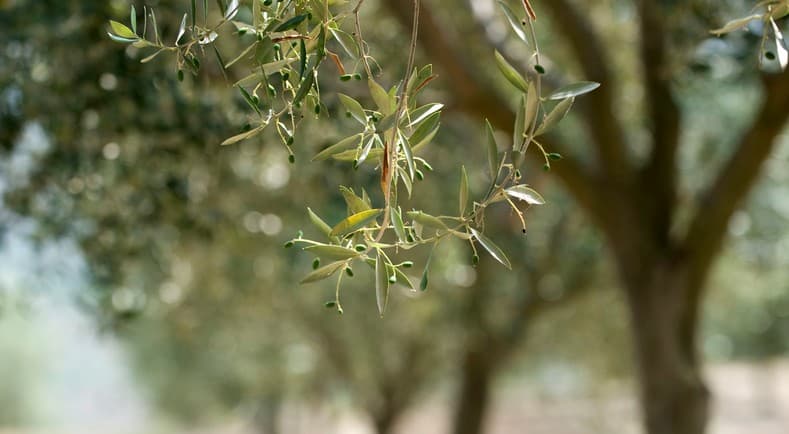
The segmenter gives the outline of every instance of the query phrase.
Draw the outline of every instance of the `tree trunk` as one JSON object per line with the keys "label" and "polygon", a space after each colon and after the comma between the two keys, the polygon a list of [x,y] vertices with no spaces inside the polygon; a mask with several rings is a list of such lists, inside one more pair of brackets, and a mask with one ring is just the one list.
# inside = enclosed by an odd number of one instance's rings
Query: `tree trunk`
{"label": "tree trunk", "polygon": [[279,434],[279,413],[282,402],[281,396],[277,394],[272,394],[262,397],[258,403],[254,417],[255,431],[260,434]]}
{"label": "tree trunk", "polygon": [[626,283],[635,343],[644,421],[648,434],[704,434],[708,419],[709,393],[704,383],[696,353],[695,334],[698,312],[699,290],[693,287],[687,271],[681,261],[659,261],[647,272],[642,274],[643,278],[628,279]]}
{"label": "tree trunk", "polygon": [[494,367],[489,355],[484,347],[471,349],[467,351],[462,367],[461,388],[455,414],[453,430],[453,434],[479,434],[483,432],[485,414],[488,407],[491,387],[494,371]]}
{"label": "tree trunk", "polygon": [[384,412],[384,413],[376,415],[373,422],[374,422],[375,432],[378,434],[389,434],[392,432],[397,415],[393,412]]}

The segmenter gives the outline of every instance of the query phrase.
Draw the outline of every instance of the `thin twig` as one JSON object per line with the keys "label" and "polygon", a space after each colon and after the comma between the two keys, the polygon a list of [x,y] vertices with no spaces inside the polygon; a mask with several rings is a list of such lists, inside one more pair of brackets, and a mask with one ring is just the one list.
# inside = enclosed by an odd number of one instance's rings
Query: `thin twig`
{"label": "thin twig", "polygon": [[384,144],[384,154],[382,172],[382,190],[385,198],[384,219],[381,230],[376,237],[376,242],[380,241],[385,231],[389,224],[391,205],[391,193],[398,151],[396,147],[397,134],[399,127],[400,118],[407,107],[407,102],[408,98],[407,91],[411,75],[411,71],[414,66],[416,48],[418,36],[419,15],[420,7],[420,0],[413,0],[413,23],[407,65],[402,83],[399,92],[399,98],[394,117],[394,124],[390,140]]}
{"label": "thin twig", "polygon": [[367,59],[367,53],[365,47],[365,43],[362,37],[360,15],[360,10],[365,0],[359,0],[359,1],[352,11],[354,15],[355,25],[355,34],[354,34],[357,44],[359,45],[360,55],[364,68],[368,78],[372,78],[372,74],[371,69],[369,63]]}

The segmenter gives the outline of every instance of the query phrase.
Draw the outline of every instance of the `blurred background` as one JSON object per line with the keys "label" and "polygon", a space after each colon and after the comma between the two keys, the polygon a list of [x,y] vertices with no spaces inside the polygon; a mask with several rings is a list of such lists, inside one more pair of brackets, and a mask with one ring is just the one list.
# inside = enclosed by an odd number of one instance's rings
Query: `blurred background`
{"label": "blurred background", "polygon": [[[644,433],[633,335],[634,317],[620,262],[594,208],[572,183],[573,167],[592,167],[598,173],[613,173],[622,164],[647,160],[657,122],[648,104],[650,72],[643,71],[637,1],[617,0],[535,2],[549,83],[597,79],[626,145],[625,163],[612,153],[605,164],[596,161],[594,142],[607,140],[588,124],[600,99],[574,110],[555,138],[567,160],[544,172],[539,161],[525,169],[525,177],[549,202],[529,212],[526,236],[506,209],[490,216],[490,233],[514,262],[511,273],[486,257],[474,268],[467,244],[443,242],[431,266],[431,286],[427,292],[395,291],[384,319],[377,315],[370,273],[360,270],[343,291],[344,316],[323,307],[334,295],[334,284],[297,285],[312,263],[308,254],[281,246],[300,230],[313,233],[305,207],[317,210],[328,221],[339,221],[346,209],[337,185],[376,185],[376,171],[333,162],[310,163],[311,156],[355,128],[343,116],[306,118],[294,147],[295,164],[277,138],[269,134],[228,147],[218,146],[247,122],[245,101],[230,86],[243,71],[230,69],[226,79],[211,55],[204,58],[201,73],[178,82],[174,60],[166,54],[140,65],[149,52],[113,42],[106,35],[109,19],[127,22],[131,1],[0,0],[0,433],[541,433]],[[712,395],[709,431],[713,433],[784,433],[789,421],[789,141],[781,117],[762,165],[754,169],[753,190],[725,220],[725,245],[710,247],[714,259],[699,306],[696,347],[703,376]],[[744,130],[760,128],[759,108],[764,99],[758,63],[761,23],[720,40],[707,31],[749,11],[752,1],[662,2],[655,14],[667,47],[657,61],[680,115],[674,173],[676,197],[667,234],[681,233],[700,206],[701,194],[737,149]],[[436,169],[418,184],[410,205],[436,211],[455,209],[460,163],[468,168],[473,194],[485,193],[483,117],[506,119],[515,103],[491,60],[493,47],[526,66],[507,23],[493,0],[426,0],[418,63],[433,63],[439,77],[423,98],[447,103],[441,132],[423,155]],[[395,83],[404,67],[408,2],[367,0],[363,10],[365,36],[383,69],[379,82]],[[133,4],[154,7],[165,38],[173,39],[188,1],[150,0]],[[604,79],[595,76],[573,32],[593,26],[599,38],[587,41],[591,53],[602,47],[606,54]],[[325,96],[339,91],[364,98],[365,85],[341,82],[326,65],[321,86]],[[615,207],[620,194],[604,182],[589,185],[602,207]],[[239,38],[223,37],[216,44],[223,53],[240,52]],[[340,111],[331,95],[325,100],[331,114]],[[442,42],[456,50],[440,52]]]}

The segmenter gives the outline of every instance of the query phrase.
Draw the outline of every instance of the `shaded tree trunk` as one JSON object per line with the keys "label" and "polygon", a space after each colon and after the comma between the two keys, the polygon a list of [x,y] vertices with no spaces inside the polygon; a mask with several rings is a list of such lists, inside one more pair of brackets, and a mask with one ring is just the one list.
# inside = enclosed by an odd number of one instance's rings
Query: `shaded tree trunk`
{"label": "shaded tree trunk", "polygon": [[282,404],[281,396],[277,394],[272,394],[261,398],[259,402],[254,416],[255,432],[259,434],[280,434],[279,415]]}
{"label": "shaded tree trunk", "polygon": [[384,412],[375,415],[373,421],[376,434],[390,434],[394,427],[396,419],[398,415],[397,412]]}
{"label": "shaded tree trunk", "polygon": [[626,283],[640,385],[644,422],[647,434],[703,434],[707,425],[710,395],[705,385],[696,352],[695,337],[699,304],[699,288],[695,288],[684,265],[677,261],[667,261],[656,264],[639,278],[628,279]]}
{"label": "shaded tree trunk", "polygon": [[495,367],[490,359],[490,356],[484,348],[474,348],[467,351],[462,365],[461,382],[453,428],[453,434],[478,434],[483,432],[486,411],[489,406],[491,383],[495,374]]}

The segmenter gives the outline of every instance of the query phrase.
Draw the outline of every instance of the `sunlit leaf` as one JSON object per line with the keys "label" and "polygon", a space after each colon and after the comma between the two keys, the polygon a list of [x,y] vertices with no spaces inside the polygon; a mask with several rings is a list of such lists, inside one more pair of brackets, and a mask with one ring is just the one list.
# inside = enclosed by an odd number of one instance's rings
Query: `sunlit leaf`
{"label": "sunlit leaf", "polygon": [[410,123],[407,125],[410,127],[414,127],[426,119],[430,116],[439,111],[445,106],[439,103],[431,103],[422,106],[414,110],[410,114]]}
{"label": "sunlit leaf", "polygon": [[310,283],[322,280],[327,278],[331,276],[339,270],[345,267],[346,263],[345,261],[337,261],[324,266],[313,271],[303,278],[300,282],[302,284]]}
{"label": "sunlit leaf", "polygon": [[337,260],[343,260],[353,258],[360,256],[360,253],[355,250],[340,246],[334,245],[314,245],[305,248],[304,250],[316,255],[317,256],[324,259]]}
{"label": "sunlit leaf", "polygon": [[495,137],[494,131],[489,121],[486,119],[487,154],[488,167],[491,178],[491,182],[495,182],[498,176],[498,146]]}
{"label": "sunlit leaf", "polygon": [[527,203],[535,205],[541,205],[545,204],[544,198],[536,191],[529,187],[525,185],[518,185],[506,189],[505,191],[508,195],[520,200],[526,201]]}
{"label": "sunlit leaf", "polygon": [[563,100],[556,105],[551,112],[547,114],[538,128],[535,134],[538,135],[544,134],[561,121],[568,113],[574,101],[574,98],[569,98],[564,100]]}
{"label": "sunlit leaf", "polygon": [[522,20],[517,17],[516,15],[508,5],[501,1],[498,2],[510,26],[514,32],[518,37],[520,39],[528,45],[531,45],[528,37],[522,26]]}
{"label": "sunlit leaf", "polygon": [[116,42],[123,43],[133,43],[138,41],[138,39],[136,38],[127,38],[121,37],[112,33],[109,32],[107,33],[110,38]]}
{"label": "sunlit leaf", "polygon": [[232,20],[237,14],[239,10],[239,0],[230,0],[229,2],[226,10],[224,16],[226,20]]}
{"label": "sunlit leaf", "polygon": [[218,37],[218,33],[213,31],[210,31],[212,32],[202,34],[198,40],[199,45],[206,45],[215,41]]}
{"label": "sunlit leaf", "polygon": [[440,112],[436,112],[425,119],[415,130],[408,139],[412,150],[416,150],[420,147],[429,142],[434,137],[438,130],[440,123]]}
{"label": "sunlit leaf", "polygon": [[400,131],[398,129],[398,138],[400,146],[401,146],[406,159],[406,164],[408,168],[409,180],[413,181],[415,175],[415,171],[416,167],[414,162],[414,158],[413,151],[410,144]]}
{"label": "sunlit leaf", "polygon": [[525,117],[526,115],[526,95],[522,95],[518,107],[516,111],[516,118],[513,130],[513,149],[520,149],[521,145],[523,142],[525,135],[527,126]]}
{"label": "sunlit leaf", "polygon": [[134,40],[138,39],[137,35],[128,27],[123,24],[116,21],[110,20],[110,25],[115,35],[125,39],[130,39]]}
{"label": "sunlit leaf", "polygon": [[372,209],[367,201],[355,194],[353,190],[343,186],[340,186],[340,190],[343,197],[346,203],[348,210],[349,214],[356,214],[365,211]]}
{"label": "sunlit leaf", "polygon": [[333,36],[338,42],[346,53],[352,58],[356,59],[360,57],[358,44],[354,38],[345,32],[339,29],[329,28],[329,29]]}
{"label": "sunlit leaf", "polygon": [[391,269],[394,273],[396,277],[396,282],[401,285],[407,287],[413,291],[415,289],[409,277],[398,268],[396,267],[391,267]]}
{"label": "sunlit leaf", "polygon": [[314,226],[322,233],[328,237],[331,232],[331,227],[322,219],[308,207],[307,207],[309,217]]}
{"label": "sunlit leaf", "polygon": [[222,142],[221,146],[231,145],[241,141],[252,137],[258,134],[263,130],[264,126],[260,126],[251,130],[231,137]]}
{"label": "sunlit leaf", "polygon": [[559,100],[574,97],[588,93],[596,89],[600,86],[600,83],[587,81],[583,81],[564,86],[558,89],[547,98],[550,100]]}
{"label": "sunlit leaf", "polygon": [[748,25],[751,21],[756,20],[761,20],[763,16],[760,14],[756,14],[737,19],[730,21],[720,28],[710,31],[710,33],[718,36],[738,30]]}
{"label": "sunlit leaf", "polygon": [[312,161],[324,160],[330,157],[335,154],[345,150],[352,147],[357,147],[363,139],[364,133],[359,133],[352,136],[347,137],[323,150],[312,158]]}
{"label": "sunlit leaf", "polygon": [[368,78],[368,85],[372,98],[379,110],[383,115],[388,115],[394,111],[394,101],[390,100],[388,93],[376,82],[372,78]]}
{"label": "sunlit leaf", "polygon": [[375,278],[376,299],[378,310],[380,315],[383,316],[387,304],[389,292],[389,278],[385,259],[380,249],[377,249],[377,255],[375,269]]}
{"label": "sunlit leaf", "polygon": [[408,217],[422,225],[426,227],[430,227],[436,229],[440,229],[444,230],[448,229],[446,225],[443,221],[436,217],[421,211],[410,211],[406,213]]}
{"label": "sunlit leaf", "polygon": [[399,208],[395,208],[394,206],[390,207],[390,211],[392,223],[396,234],[399,240],[403,243],[407,242],[407,235]]}
{"label": "sunlit leaf", "polygon": [[343,220],[331,229],[330,236],[343,236],[359,229],[374,221],[384,210],[379,209],[370,209],[350,216]]}
{"label": "sunlit leaf", "polygon": [[533,124],[538,113],[539,107],[539,95],[536,86],[534,82],[529,82],[529,90],[526,96],[525,110],[524,117],[524,122],[529,133]]}
{"label": "sunlit leaf", "polygon": [[135,5],[131,5],[130,14],[130,19],[131,29],[134,34],[136,34],[137,30],[137,21],[136,10],[134,6]]}
{"label": "sunlit leaf", "polygon": [[502,264],[509,269],[512,269],[511,264],[509,260],[501,249],[491,240],[481,233],[475,229],[471,227],[471,231],[474,237],[484,249],[488,251],[491,256]]}
{"label": "sunlit leaf", "polygon": [[500,71],[509,82],[523,92],[528,92],[528,84],[521,74],[515,69],[497,50],[494,53],[496,63]]}
{"label": "sunlit leaf", "polygon": [[359,102],[347,95],[341,93],[337,93],[338,97],[345,108],[351,115],[355,119],[361,124],[365,127],[367,124],[367,117],[365,113],[363,108]]}
{"label": "sunlit leaf", "polygon": [[186,26],[187,14],[184,14],[182,18],[181,25],[180,23],[179,29],[176,40],[175,41],[175,45],[178,45],[185,32],[186,28]]}
{"label": "sunlit leaf", "polygon": [[468,199],[468,178],[466,170],[464,164],[461,168],[461,175],[459,193],[459,206],[460,216],[464,215],[467,207]]}
{"label": "sunlit leaf", "polygon": [[369,153],[376,141],[380,141],[379,136],[374,133],[368,140],[364,147],[362,149],[357,159],[356,164],[357,166],[362,164],[366,160]]}

